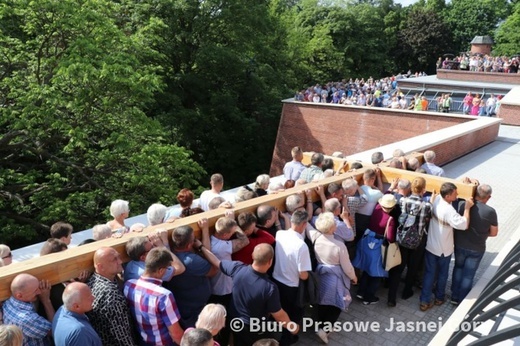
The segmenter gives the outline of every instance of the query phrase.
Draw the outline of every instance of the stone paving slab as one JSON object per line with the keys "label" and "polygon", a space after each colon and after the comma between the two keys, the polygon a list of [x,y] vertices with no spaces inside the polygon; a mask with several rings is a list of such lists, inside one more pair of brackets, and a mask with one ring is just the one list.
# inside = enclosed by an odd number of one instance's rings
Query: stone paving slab
{"label": "stone paving slab", "polygon": [[[480,278],[497,254],[508,241],[520,223],[520,203],[516,202],[520,192],[519,176],[518,171],[520,164],[520,127],[501,125],[497,140],[463,157],[444,166],[446,176],[458,179],[468,176],[479,179],[480,183],[489,183],[493,189],[492,197],[488,203],[497,210],[499,221],[499,237],[489,239],[487,243],[487,251],[476,274],[476,281]],[[332,333],[329,338],[329,345],[397,345],[401,346],[412,345],[427,345],[436,333],[437,327],[430,331],[400,332],[394,330],[390,331],[391,321],[414,322],[439,324],[445,322],[456,308],[448,302],[441,306],[436,306],[426,312],[422,312],[418,309],[420,292],[416,288],[414,296],[407,300],[403,300],[399,298],[401,291],[398,292],[397,306],[393,308],[387,307],[386,302],[387,291],[382,284],[378,294],[381,300],[379,304],[366,306],[355,298],[348,311],[341,314],[339,321],[353,323],[357,321],[372,322],[377,322],[381,327],[380,331],[363,332],[359,331]],[[310,331],[301,334],[299,345],[315,345],[322,344],[321,340]],[[449,297],[451,282],[451,267],[447,292]]]}

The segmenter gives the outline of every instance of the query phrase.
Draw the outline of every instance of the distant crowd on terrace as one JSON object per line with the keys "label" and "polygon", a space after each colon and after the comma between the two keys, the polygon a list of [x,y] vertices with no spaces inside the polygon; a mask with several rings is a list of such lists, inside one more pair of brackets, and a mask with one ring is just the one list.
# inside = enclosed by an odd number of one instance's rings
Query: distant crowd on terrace
{"label": "distant crowd on terrace", "polygon": [[[479,184],[474,199],[459,200],[456,185],[444,182],[439,191],[426,191],[427,175],[444,176],[444,170],[435,164],[436,155],[432,150],[424,153],[425,163],[421,165],[417,158],[406,159],[402,150],[396,150],[389,160],[389,167],[423,173],[412,180],[396,179],[385,189],[380,168],[364,170],[361,185],[353,178],[314,187],[320,201],[313,201],[311,188],[286,197],[284,213],[268,204],[260,204],[254,212],[245,212],[235,215],[232,204],[321,180],[327,177],[362,168],[361,162],[346,163],[335,172],[333,159],[314,152],[309,166],[302,165],[303,151],[297,146],[290,151],[293,159],[284,166],[285,183],[270,183],[270,176],[263,174],[258,177],[254,187],[245,186],[237,191],[234,202],[225,200],[221,193],[224,182],[222,174],[213,174],[210,181],[211,188],[200,195],[199,206],[193,206],[194,194],[185,188],[178,193],[180,212],[158,203],[151,205],[147,213],[149,225],[153,226],[212,209],[227,208],[225,215],[216,221],[214,233],[210,233],[207,219],[202,216],[198,222],[202,235],[202,240],[195,239],[193,227],[187,226],[175,227],[169,240],[165,230],[127,238],[126,251],[131,260],[124,266],[117,251],[101,243],[93,257],[95,273],[84,272],[76,279],[52,286],[42,277],[19,273],[11,283],[11,296],[1,307],[4,325],[0,325],[0,346],[37,345],[50,345],[52,338],[55,345],[175,345],[187,346],[236,345],[290,345],[296,343],[306,307],[311,303],[316,337],[326,344],[340,313],[347,310],[356,296],[363,305],[377,304],[380,281],[386,278],[388,285],[387,307],[395,307],[402,274],[407,267],[401,298],[408,299],[414,295],[414,288],[420,288],[419,308],[422,312],[446,302],[445,294],[451,256],[455,253],[450,302],[456,305],[462,301],[471,289],[474,277],[485,250],[486,238],[498,235],[497,212],[486,204],[491,197],[491,186]],[[113,219],[102,225],[94,226],[94,242],[109,237],[123,237],[147,228],[142,224],[129,225],[125,222],[130,213],[129,202],[116,199],[109,208]],[[70,223],[58,222],[51,227],[51,237],[42,248],[41,256],[67,250],[73,231]],[[385,243],[398,245],[402,261],[391,268],[385,268],[381,248]],[[251,323],[270,319],[278,323],[281,333],[250,328]],[[13,257],[8,246],[0,245],[2,265],[9,265]],[[314,283],[317,294],[312,301],[302,292]],[[385,159],[380,151],[372,154],[372,164],[377,165]],[[343,153],[335,152],[334,157],[343,158]]]}
{"label": "distant crowd on terrace", "polygon": [[[296,93],[294,97],[295,101],[321,103],[329,103],[351,105],[380,107],[399,108],[407,108],[408,105],[404,96],[397,88],[397,82],[399,79],[423,76],[426,75],[424,72],[412,74],[410,70],[408,73],[379,79],[374,79],[371,77],[367,79],[343,80],[339,82],[329,82],[323,85],[318,84],[309,87]],[[393,93],[397,90],[397,93]]]}
{"label": "distant crowd on terrace", "polygon": [[[374,81],[371,76],[367,81],[360,79],[337,82],[330,82],[323,85],[317,84],[295,94],[295,101],[319,103],[327,103],[360,106],[365,107],[378,107],[394,109],[404,109],[418,111],[427,111],[432,109],[438,112],[449,113],[453,111],[454,102],[450,93],[444,93],[434,99],[430,100],[423,94],[416,94],[409,98],[396,86],[399,79],[426,75],[418,72],[413,76],[409,70],[408,74],[389,77]],[[487,116],[497,116],[503,96],[491,94],[485,99],[479,95],[470,92],[464,99],[462,113],[466,115]]]}
{"label": "distant crowd on terrace", "polygon": [[445,69],[464,70],[476,72],[514,73],[513,74],[519,73],[519,66],[520,62],[518,56],[511,57],[501,56],[494,57],[489,55],[475,55],[471,56],[464,54],[450,60],[447,56],[444,60],[440,57],[438,58],[436,67],[439,69]]}

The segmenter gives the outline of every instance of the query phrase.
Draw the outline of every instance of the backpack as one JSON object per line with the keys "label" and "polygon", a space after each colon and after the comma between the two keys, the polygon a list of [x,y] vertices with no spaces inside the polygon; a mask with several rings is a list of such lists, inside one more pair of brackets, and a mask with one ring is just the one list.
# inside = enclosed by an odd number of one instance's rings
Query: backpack
{"label": "backpack", "polygon": [[397,230],[396,241],[402,246],[409,249],[413,249],[417,248],[420,244],[424,233],[422,229],[419,229],[419,215],[421,211],[425,204],[422,200],[420,207],[412,211],[409,207],[409,203],[405,203],[405,207],[401,214],[399,218],[399,224]]}

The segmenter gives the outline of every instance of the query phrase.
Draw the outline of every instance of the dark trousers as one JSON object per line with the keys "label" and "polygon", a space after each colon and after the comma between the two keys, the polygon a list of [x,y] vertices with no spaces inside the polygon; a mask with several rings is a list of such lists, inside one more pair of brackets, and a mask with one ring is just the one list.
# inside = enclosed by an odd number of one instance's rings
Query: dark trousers
{"label": "dark trousers", "polygon": [[[341,309],[335,306],[327,305],[318,305],[317,307],[316,320],[323,323],[329,322],[333,324],[337,321],[340,315],[341,311]],[[323,326],[320,326],[321,329],[323,329]]]}
{"label": "dark trousers", "polygon": [[356,228],[356,232],[355,241],[358,242],[362,237],[364,233],[368,227],[370,223],[370,220],[371,216],[357,213],[355,215]]}
{"label": "dark trousers", "polygon": [[[281,304],[282,308],[286,311],[291,321],[301,325],[303,320],[304,308],[298,306],[297,302],[298,292],[298,287],[291,287],[272,279],[277,284],[279,291]],[[296,340],[296,336],[291,334],[288,330],[284,328],[282,332],[282,336],[280,342],[281,346],[293,344]]]}
{"label": "dark trousers", "polygon": [[400,249],[402,261],[400,265],[391,269],[389,272],[389,277],[388,281],[389,285],[388,298],[388,302],[396,302],[397,293],[402,274],[405,268],[407,268],[407,272],[405,280],[405,286],[402,293],[409,293],[406,295],[411,295],[413,292],[412,288],[417,280],[419,271],[423,263],[424,252],[426,240],[426,236],[425,235],[419,246],[415,249],[410,249],[400,246]]}
{"label": "dark trousers", "polygon": [[208,303],[220,304],[224,306],[226,310],[226,316],[225,327],[221,329],[219,333],[213,339],[221,345],[228,345],[230,337],[230,311],[229,309],[232,296],[231,294],[221,296],[217,295],[211,295],[209,299]]}
{"label": "dark trousers", "polygon": [[373,277],[364,272],[361,277],[357,294],[363,296],[364,301],[374,301],[376,298],[376,293],[379,287],[381,279],[380,277]]}

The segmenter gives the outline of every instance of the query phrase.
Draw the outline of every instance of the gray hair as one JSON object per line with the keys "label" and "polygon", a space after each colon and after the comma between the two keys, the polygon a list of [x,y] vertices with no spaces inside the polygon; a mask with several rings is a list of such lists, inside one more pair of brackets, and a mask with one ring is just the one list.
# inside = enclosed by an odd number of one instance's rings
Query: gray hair
{"label": "gray hair", "polygon": [[301,210],[296,210],[291,216],[291,223],[295,225],[300,225],[307,222],[308,220],[308,215],[307,211]]}
{"label": "gray hair", "polygon": [[258,197],[258,195],[253,191],[252,190],[245,186],[240,186],[235,195],[235,202],[240,202],[252,199],[253,198]]}
{"label": "gray hair", "polygon": [[394,158],[398,158],[404,156],[405,156],[405,154],[403,150],[399,149],[395,149],[393,152],[393,156]]}
{"label": "gray hair", "polygon": [[477,187],[476,193],[479,198],[484,199],[488,197],[492,194],[492,189],[490,185],[486,184],[482,184]]}
{"label": "gray hair", "polygon": [[411,182],[407,179],[400,179],[398,183],[398,188],[403,190],[412,188],[411,187]]}
{"label": "gray hair", "polygon": [[332,229],[335,226],[336,222],[334,216],[331,212],[325,212],[321,214],[320,214],[317,219],[315,223],[316,229],[322,233],[324,234],[328,234]]}
{"label": "gray hair", "polygon": [[187,225],[183,226],[181,226],[174,229],[172,233],[172,237],[173,243],[175,248],[182,249],[186,248],[193,240],[194,238],[194,233],[193,228]]}
{"label": "gray hair", "polygon": [[149,241],[147,237],[145,236],[139,236],[137,237],[133,237],[128,240],[125,246],[126,252],[130,259],[136,261],[140,261],[141,254],[142,255],[146,252],[146,248],[145,244]]}
{"label": "gray hair", "polygon": [[0,244],[0,258],[2,258],[6,256],[11,252],[10,248],[6,245],[4,244]]}
{"label": "gray hair", "polygon": [[345,191],[348,190],[349,190],[355,187],[357,190],[358,185],[357,181],[355,179],[349,178],[342,182],[342,186]]}
{"label": "gray hair", "polygon": [[292,213],[297,209],[302,200],[302,199],[301,195],[297,194],[294,194],[287,197],[285,203],[287,212]]}
{"label": "gray hair", "polygon": [[341,207],[341,204],[337,198],[333,198],[326,200],[326,201],[324,205],[324,212],[331,212],[333,213],[337,208]]}
{"label": "gray hair", "polygon": [[425,154],[423,155],[426,162],[434,162],[436,155],[434,151],[429,150],[423,153]]}
{"label": "gray hair", "polygon": [[155,203],[150,206],[147,211],[147,218],[150,226],[158,225],[159,224],[163,223],[166,213],[167,207],[162,204],[158,203]]}
{"label": "gray hair", "polygon": [[333,155],[330,156],[340,158],[344,158],[344,154],[340,151],[337,151],[331,154]]}
{"label": "gray hair", "polygon": [[268,185],[270,181],[270,176],[267,174],[262,174],[258,176],[257,175],[256,182],[256,187],[268,186]]}
{"label": "gray hair", "polygon": [[117,199],[112,202],[110,206],[110,213],[112,217],[116,218],[122,214],[124,213],[128,213],[129,211],[129,202],[124,200]]}
{"label": "gray hair", "polygon": [[0,325],[0,345],[22,346],[23,342],[23,334],[21,330],[18,326],[14,325]]}
{"label": "gray hair", "polygon": [[384,156],[382,152],[373,152],[371,156],[371,160],[372,164],[377,164],[383,161],[384,160]]}
{"label": "gray hair", "polygon": [[92,231],[93,235],[93,239],[97,241],[98,240],[106,239],[111,237],[112,231],[110,227],[108,225],[104,224],[98,224],[93,227]]}
{"label": "gray hair", "polygon": [[410,169],[415,170],[420,167],[419,160],[417,158],[413,157],[408,160],[408,167],[409,165]]}
{"label": "gray hair", "polygon": [[211,342],[213,339],[211,332],[206,329],[200,328],[194,328],[196,329],[191,329],[185,332],[181,340],[180,346],[193,346],[195,345],[200,346],[204,346]]}
{"label": "gray hair", "polygon": [[219,196],[212,198],[211,200],[208,204],[208,209],[211,210],[217,209],[220,205],[226,201],[223,197]]}

